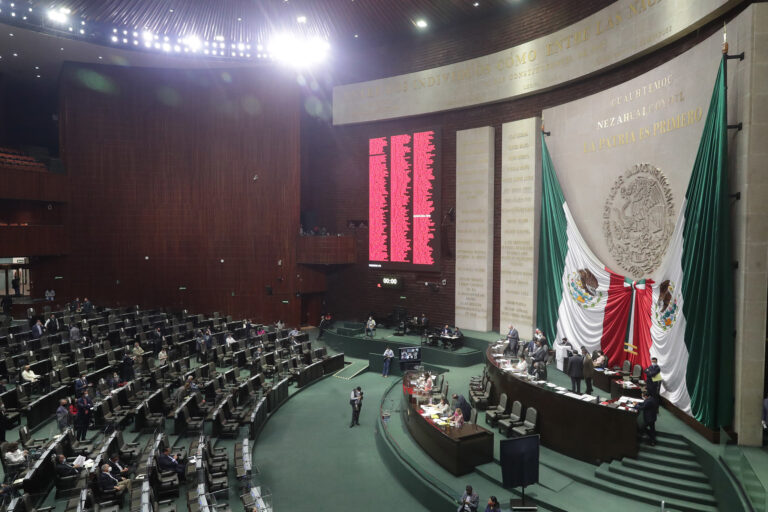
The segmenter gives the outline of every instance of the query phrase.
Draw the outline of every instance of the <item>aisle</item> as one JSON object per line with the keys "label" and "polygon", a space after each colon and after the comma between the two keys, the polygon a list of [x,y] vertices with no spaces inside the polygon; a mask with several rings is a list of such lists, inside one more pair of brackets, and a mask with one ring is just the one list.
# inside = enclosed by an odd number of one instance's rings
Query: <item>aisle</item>
{"label": "aisle", "polygon": [[[366,372],[349,381],[332,378],[326,378],[294,396],[286,402],[268,422],[256,443],[254,451],[254,462],[261,472],[260,479],[273,493],[275,510],[288,510],[294,512],[326,510],[409,511],[424,509],[389,472],[379,457],[376,447],[374,428],[383,391],[392,378],[384,379],[378,373]],[[359,426],[349,428],[351,413],[349,398],[352,388],[362,386],[364,397]]]}

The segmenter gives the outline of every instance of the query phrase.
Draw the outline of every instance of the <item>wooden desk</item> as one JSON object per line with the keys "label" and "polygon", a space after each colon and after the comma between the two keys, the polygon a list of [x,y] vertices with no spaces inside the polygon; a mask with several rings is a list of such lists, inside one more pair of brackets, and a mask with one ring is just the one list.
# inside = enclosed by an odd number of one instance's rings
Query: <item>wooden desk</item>
{"label": "wooden desk", "polygon": [[460,428],[445,428],[437,425],[429,419],[422,416],[410,383],[412,378],[416,379],[416,372],[407,372],[403,380],[403,409],[404,421],[411,435],[422,448],[437,462],[444,468],[456,476],[464,475],[473,471],[475,466],[491,462],[493,458],[493,434],[480,426],[466,423]]}
{"label": "wooden desk", "polygon": [[626,457],[636,457],[638,452],[637,427],[637,413],[583,401],[554,392],[548,387],[535,384],[499,368],[489,349],[486,353],[488,373],[492,382],[492,403],[496,402],[500,393],[506,393],[510,401],[520,401],[524,408],[533,407],[538,411],[537,421],[542,445],[569,456],[591,463],[598,463]]}

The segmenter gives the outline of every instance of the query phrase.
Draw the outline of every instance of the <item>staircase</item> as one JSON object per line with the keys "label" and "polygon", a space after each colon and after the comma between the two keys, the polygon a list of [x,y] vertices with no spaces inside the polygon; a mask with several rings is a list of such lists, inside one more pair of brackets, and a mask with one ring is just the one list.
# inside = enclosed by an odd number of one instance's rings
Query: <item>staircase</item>
{"label": "staircase", "polygon": [[718,512],[717,504],[711,487],[688,443],[682,436],[658,432],[656,446],[641,445],[637,459],[625,459],[603,464],[596,469],[594,485],[603,489],[636,501],[657,505],[664,499],[667,511],[694,512]]}

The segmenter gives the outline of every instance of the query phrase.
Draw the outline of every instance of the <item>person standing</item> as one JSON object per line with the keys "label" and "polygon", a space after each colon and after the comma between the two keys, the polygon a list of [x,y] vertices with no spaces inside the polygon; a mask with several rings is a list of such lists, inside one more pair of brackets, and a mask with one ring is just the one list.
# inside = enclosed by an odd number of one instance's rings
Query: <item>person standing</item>
{"label": "person standing", "polygon": [[85,373],[81,373],[79,378],[75,380],[74,387],[75,385],[75,395],[78,399],[80,397],[84,389],[86,389],[88,385],[87,379]]}
{"label": "person standing", "polygon": [[390,370],[391,361],[394,357],[394,353],[390,347],[386,347],[384,354],[383,353],[384,359],[382,376],[387,378]]}
{"label": "person standing", "polygon": [[15,295],[17,296],[21,295],[20,288],[20,280],[19,275],[17,270],[14,270],[12,281],[12,287],[14,290]]}
{"label": "person standing", "polygon": [[81,396],[77,401],[76,433],[76,438],[78,441],[85,440],[88,428],[90,423],[93,404],[86,388]]}
{"label": "person standing", "polygon": [[571,378],[572,387],[571,392],[581,394],[581,381],[583,377],[583,366],[584,364],[583,357],[577,353],[572,355],[569,359],[568,374]]}
{"label": "person standing", "polygon": [[643,417],[643,426],[642,430],[648,435],[651,447],[656,445],[656,434],[655,425],[658,415],[659,401],[646,390],[642,393],[643,401],[638,407],[638,411],[642,411]]}
{"label": "person standing", "polygon": [[41,320],[39,319],[38,318],[32,328],[32,335],[33,339],[37,339],[41,338],[45,330]]}
{"label": "person standing", "polygon": [[463,494],[458,501],[459,507],[456,512],[477,512],[479,505],[479,495],[475,493],[471,485],[467,485]]}
{"label": "person standing", "polygon": [[81,341],[81,332],[77,325],[73,324],[70,327],[70,341],[77,342]]}
{"label": "person standing", "polygon": [[662,378],[660,368],[658,364],[658,359],[655,357],[651,357],[651,365],[645,369],[646,379],[646,388],[649,394],[659,400],[660,396],[660,389]]}
{"label": "person standing", "polygon": [[366,322],[365,331],[365,336],[373,338],[375,334],[376,324],[376,322],[371,315]]}
{"label": "person standing", "polygon": [[70,423],[70,416],[69,411],[67,407],[67,400],[62,398],[56,412],[57,425],[60,433],[63,433],[68,427]]}
{"label": "person standing", "polygon": [[471,405],[467,401],[463,395],[457,394],[453,394],[451,407],[454,411],[457,407],[461,410],[465,421],[469,421],[471,414]]}
{"label": "person standing", "polygon": [[591,394],[593,391],[592,380],[594,376],[594,367],[593,362],[586,348],[582,346],[581,350],[583,361],[583,377],[585,381],[586,385],[586,394]]}
{"label": "person standing", "polygon": [[49,318],[45,324],[45,330],[50,334],[54,334],[58,332],[60,328],[60,325],[58,320],[54,314],[51,314]]}
{"label": "person standing", "polygon": [[141,346],[139,341],[136,341],[133,348],[132,352],[137,362],[141,365],[145,352]]}
{"label": "person standing", "polygon": [[495,496],[490,496],[486,507],[485,512],[500,512],[501,510],[500,504]]}
{"label": "person standing", "polygon": [[518,330],[513,326],[515,325],[509,324],[509,330],[507,336],[508,344],[508,351],[511,352],[512,356],[517,356],[518,352],[519,342],[519,335]]}
{"label": "person standing", "polygon": [[350,425],[350,429],[351,428],[356,425],[359,425],[359,417],[362,399],[362,394],[359,387],[353,389],[350,395],[350,405],[352,408],[352,417]]}

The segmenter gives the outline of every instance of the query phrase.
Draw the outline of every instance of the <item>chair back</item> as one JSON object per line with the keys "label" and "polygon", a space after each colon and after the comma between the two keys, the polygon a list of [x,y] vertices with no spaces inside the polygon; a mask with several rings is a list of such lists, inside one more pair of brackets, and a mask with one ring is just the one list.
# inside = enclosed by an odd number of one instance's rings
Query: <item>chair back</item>
{"label": "chair back", "polygon": [[477,409],[473,408],[471,409],[470,418],[468,422],[469,423],[476,424],[477,422]]}
{"label": "chair back", "polygon": [[529,407],[526,412],[524,424],[527,428],[533,428],[536,426],[537,418],[537,411],[534,407]]}
{"label": "chair back", "polygon": [[510,418],[513,422],[515,421],[519,421],[522,415],[522,405],[520,401],[514,401],[511,409]]}
{"label": "chair back", "polygon": [[506,412],[508,399],[506,393],[502,393],[499,399],[499,403],[497,407],[497,410],[502,413]]}
{"label": "chair back", "polygon": [[633,368],[632,375],[632,379],[639,379],[641,375],[642,369],[640,365],[636,363]]}
{"label": "chair back", "polygon": [[631,363],[629,360],[625,360],[622,367],[622,372],[629,373],[631,369]]}

